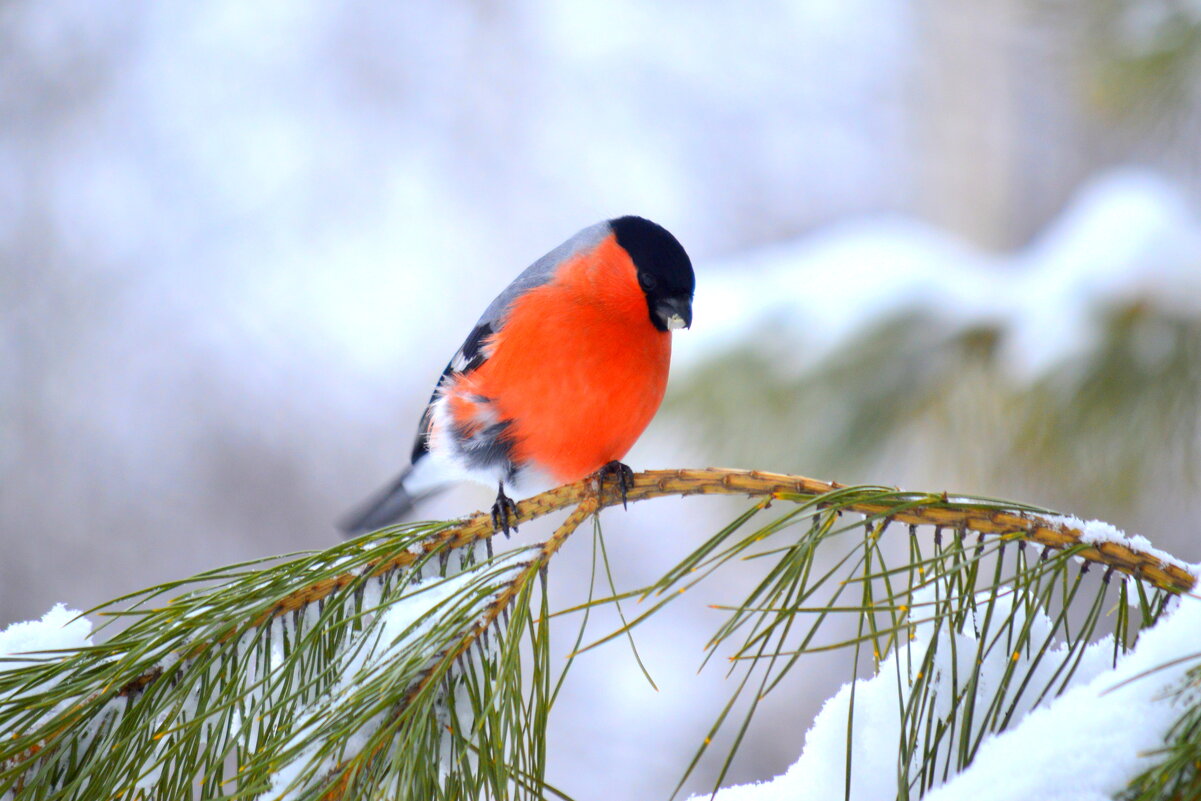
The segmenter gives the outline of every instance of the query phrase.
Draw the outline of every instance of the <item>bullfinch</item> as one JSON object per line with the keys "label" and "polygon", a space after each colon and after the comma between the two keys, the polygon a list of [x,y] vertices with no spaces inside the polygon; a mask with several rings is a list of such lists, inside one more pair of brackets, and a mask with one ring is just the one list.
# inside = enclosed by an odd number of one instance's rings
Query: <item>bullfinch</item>
{"label": "bullfinch", "polygon": [[626,216],[588,226],[532,264],[491,302],[441,375],[421,419],[409,466],[392,482],[345,519],[340,526],[351,537],[400,520],[419,499],[464,478],[499,488],[492,514],[497,526],[507,533],[516,507],[506,492],[521,495],[596,474],[602,486],[607,476],[616,479],[624,496],[633,472],[621,461],[653,417],[664,395],[670,363],[672,330],[691,326],[695,278],[689,257],[675,237],[664,228],[639,216]]}

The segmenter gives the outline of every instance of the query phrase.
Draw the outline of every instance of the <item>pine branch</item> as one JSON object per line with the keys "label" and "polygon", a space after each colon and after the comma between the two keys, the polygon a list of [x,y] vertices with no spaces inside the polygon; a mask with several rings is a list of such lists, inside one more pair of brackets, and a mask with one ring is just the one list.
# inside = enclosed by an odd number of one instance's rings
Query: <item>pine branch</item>
{"label": "pine branch", "polygon": [[[487,632],[513,604],[520,592],[531,584],[534,578],[545,571],[550,560],[582,522],[598,510],[597,500],[595,496],[584,498],[572,513],[540,547],[533,558],[520,567],[520,572],[494,599],[477,625],[463,636],[457,646],[445,652],[438,661],[408,692],[393,715],[399,715],[424,691],[439,679],[448,674],[454,664],[485,636]],[[349,780],[353,774],[344,764],[330,774],[338,778],[323,797],[323,801],[336,801],[343,798],[354,798]],[[374,750],[365,756],[368,762],[379,758],[387,743],[380,742]],[[488,523],[492,522],[488,514]]]}
{"label": "pine branch", "polygon": [[[871,502],[848,502],[844,510],[912,525],[926,525],[1025,540],[1058,549],[1082,545],[1082,530],[1033,513],[1020,515],[1009,511],[1011,504],[993,510],[982,504],[972,509],[951,501],[946,492],[939,496],[898,491],[884,504],[874,492]],[[636,474],[626,497],[629,503],[670,496],[711,495],[739,495],[774,498],[807,498],[847,489],[859,492],[881,488],[849,487],[838,482],[753,470],[709,468],[644,471]],[[1082,548],[1075,555],[1175,593],[1193,591],[1197,579],[1182,566],[1120,543],[1102,542]],[[420,553],[407,552],[367,565],[371,578],[410,566],[426,555],[445,549],[459,549],[498,534],[490,513],[479,512],[461,523],[433,534],[422,544]],[[597,500],[593,481],[586,479],[550,490],[518,503],[515,521],[519,525],[585,502],[599,503],[595,511],[624,503],[616,488],[606,488],[604,495]],[[317,582],[281,599],[277,605],[246,625],[250,629],[326,598],[353,582],[358,574],[349,572]],[[153,668],[118,690],[118,695],[128,695],[156,680],[162,672]],[[556,532],[557,544],[544,558],[549,559],[576,526],[564,533]],[[231,631],[219,641],[238,636],[244,629]]]}
{"label": "pine branch", "polygon": [[[875,518],[885,518],[909,525],[923,525],[1021,539],[1059,549],[1081,545],[1085,541],[1081,529],[1054,520],[1032,506],[1028,514],[1013,513],[1014,504],[985,502],[975,498],[957,502],[945,493],[939,496],[873,487],[855,487],[794,475],[726,468],[655,470],[637,473],[627,496],[629,503],[670,496],[711,495],[741,495],[782,499],[811,498],[842,490],[872,496],[870,501],[839,500],[841,509]],[[1191,592],[1198,580],[1178,563],[1115,541],[1091,544],[1075,553],[1083,559],[1114,568],[1118,572],[1146,580],[1158,587],[1174,592]],[[525,523],[595,498],[595,485],[588,479],[547,491],[517,504],[517,524]],[[454,549],[496,535],[491,515],[481,512],[432,536],[423,548],[430,552],[446,545]],[[282,601],[277,615],[316,600],[351,579],[347,575],[323,587],[315,586]],[[616,489],[609,487],[598,501],[598,510],[624,503]],[[377,565],[375,571],[386,571],[413,561],[408,555],[394,563]],[[893,494],[884,503],[879,496],[880,490]]]}
{"label": "pine branch", "polygon": [[[581,480],[519,503],[519,525],[565,508],[573,511],[545,543],[475,560],[475,550],[497,533],[487,513],[452,522],[393,527],[300,559],[255,570],[226,568],[146,591],[125,615],[138,621],[110,641],[31,668],[0,673],[0,720],[14,735],[0,746],[0,795],[26,787],[26,773],[42,777],[38,798],[77,798],[96,781],[103,792],[179,794],[196,781],[215,790],[234,781],[238,798],[273,792],[289,799],[375,798],[385,780],[443,797],[542,795],[545,720],[553,698],[546,659],[551,611],[532,607],[533,592],[554,556],[583,521],[622,500],[614,488],[597,497],[595,482]],[[1005,502],[834,483],[758,471],[708,469],[651,471],[636,475],[627,500],[695,494],[747,495],[759,501],[641,594],[658,593],[662,598],[621,630],[638,624],[689,586],[736,558],[769,557],[779,562],[709,642],[712,649],[740,630],[747,634],[733,664],[766,665],[756,699],[768,693],[803,652],[868,645],[877,665],[919,626],[962,628],[980,607],[1003,624],[1005,645],[981,639],[980,649],[1028,650],[1036,665],[1057,631],[1067,632],[1066,610],[1058,615],[1045,639],[1035,642],[1020,610],[1070,604],[1084,571],[1068,582],[1071,557],[1106,566],[1105,585],[1113,572],[1136,578],[1140,617],[1132,620],[1119,603],[1114,648],[1126,649],[1140,627],[1153,623],[1169,594],[1193,590],[1196,579],[1180,562],[1135,540],[1097,541],[1096,533],[1037,509]],[[982,701],[983,716],[947,720],[931,745],[910,744],[920,771],[955,744],[957,764],[967,764],[985,733],[1004,728],[1021,697],[1061,692],[1075,668],[1067,662],[1051,679],[1031,685],[1030,673],[1007,674],[999,695]],[[910,535],[910,559],[902,566],[887,563],[879,544],[892,523],[935,528],[934,551],[924,553]],[[863,534],[829,573],[814,572],[817,548],[862,526],[837,522],[844,513],[864,515]],[[859,635],[835,644],[814,643],[814,635],[827,617],[846,611],[859,617]],[[795,503],[796,508],[750,536],[735,535],[740,527],[777,500]],[[783,547],[748,555],[748,549],[806,517],[813,527]],[[1099,621],[1105,590],[1099,589],[1084,627],[1070,633],[1071,654],[1081,653]],[[914,738],[933,731],[917,722],[930,693],[919,672],[912,708]],[[157,608],[144,608],[150,599],[181,586],[212,583]],[[818,613],[800,642],[789,634],[799,613]],[[838,606],[838,596],[849,586],[862,590],[861,602]],[[103,742],[122,756],[99,763],[92,749]],[[460,571],[449,578],[446,560],[459,553]],[[1026,542],[1043,546],[1037,560],[1023,555]],[[538,667],[530,674],[519,664],[531,650]],[[937,603],[919,598],[921,587],[936,590]],[[1017,556],[1005,561],[1005,545],[1017,540]],[[838,590],[825,601],[814,593],[833,585]],[[1164,592],[1144,599],[1144,582]],[[1002,563],[1013,565],[1013,577],[1002,578]],[[980,566],[996,564],[991,582]],[[954,534],[947,546],[940,545],[944,529]],[[239,770],[223,782],[227,763]]]}
{"label": "pine branch", "polygon": [[[1061,550],[1083,543],[1082,530],[1034,513],[1020,515],[1009,511],[1014,505],[998,503],[993,510],[977,499],[955,502],[945,493],[938,496],[894,490],[895,496],[882,503],[876,491],[889,488],[855,487],[793,475],[725,468],[644,471],[635,475],[627,496],[629,503],[663,497],[704,494],[778,498],[818,497],[839,490],[872,493],[872,501],[839,503],[842,509],[876,518],[886,518],[910,525],[925,525],[1026,540]],[[1194,589],[1197,579],[1179,564],[1120,543],[1101,542],[1078,551],[1076,555],[1176,593]],[[595,498],[595,488],[588,479],[555,488],[517,504],[517,523],[524,523]],[[460,525],[435,534],[423,548],[428,552],[444,546],[456,548],[496,535],[490,514],[480,512]],[[351,580],[349,574],[283,600],[275,614],[281,614],[321,598]],[[616,489],[608,488],[598,502],[598,510],[624,502]],[[375,568],[380,573],[412,562],[415,557],[406,556]]]}

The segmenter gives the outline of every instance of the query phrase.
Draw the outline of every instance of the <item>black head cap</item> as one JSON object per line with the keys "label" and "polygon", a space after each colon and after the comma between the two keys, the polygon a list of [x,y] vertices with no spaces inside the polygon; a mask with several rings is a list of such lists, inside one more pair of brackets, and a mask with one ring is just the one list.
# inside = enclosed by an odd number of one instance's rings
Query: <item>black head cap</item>
{"label": "black head cap", "polygon": [[691,322],[691,303],[695,287],[695,277],[689,257],[676,238],[667,230],[653,222],[637,216],[626,216],[609,221],[618,244],[630,255],[637,271],[639,283],[646,297],[651,321],[661,332],[678,327],[688,327]]}

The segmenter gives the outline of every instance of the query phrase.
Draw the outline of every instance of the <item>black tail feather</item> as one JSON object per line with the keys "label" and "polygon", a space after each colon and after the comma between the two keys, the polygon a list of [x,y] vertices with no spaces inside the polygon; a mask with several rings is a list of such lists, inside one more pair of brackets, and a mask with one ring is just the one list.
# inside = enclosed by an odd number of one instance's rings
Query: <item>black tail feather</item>
{"label": "black tail feather", "polygon": [[382,528],[399,521],[409,513],[415,504],[428,493],[413,495],[405,489],[405,482],[412,470],[408,468],[392,482],[367,500],[338,522],[338,526],[347,537],[353,537]]}

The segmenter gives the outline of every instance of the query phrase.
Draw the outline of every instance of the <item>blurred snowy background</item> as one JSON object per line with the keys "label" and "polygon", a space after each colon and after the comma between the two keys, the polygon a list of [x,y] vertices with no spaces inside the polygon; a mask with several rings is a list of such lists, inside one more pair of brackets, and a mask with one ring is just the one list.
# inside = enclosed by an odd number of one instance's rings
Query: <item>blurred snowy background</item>
{"label": "blurred snowy background", "polygon": [[[699,274],[695,329],[676,337],[676,365],[665,409],[629,459],[636,468],[722,464],[1015,498],[1117,523],[1192,561],[1200,560],[1201,245],[1201,6],[1192,0],[1059,0],[731,2],[322,2],[5,0],[0,10],[0,623],[38,617],[57,600],[81,609],[135,588],[234,561],[331,543],[333,520],[401,466],[431,384],[484,304],[525,265],[578,229],[600,219],[635,212],[667,225],[691,252]],[[620,641],[580,659],[557,712],[550,779],[581,799],[666,797],[729,691],[719,669],[694,676],[716,616],[704,603],[738,597],[732,585],[676,607],[638,640],[661,691],[651,691]],[[652,504],[604,516],[619,586],[646,581],[733,514],[740,504],[703,499]],[[847,677],[836,658],[798,670],[791,703],[777,703],[760,718],[729,779],[771,777],[794,761],[814,710]],[[578,599],[591,555],[583,537],[551,576],[557,603]],[[425,509],[430,516],[460,514],[491,501],[488,490],[462,489]],[[719,761],[688,785],[705,790]]]}

